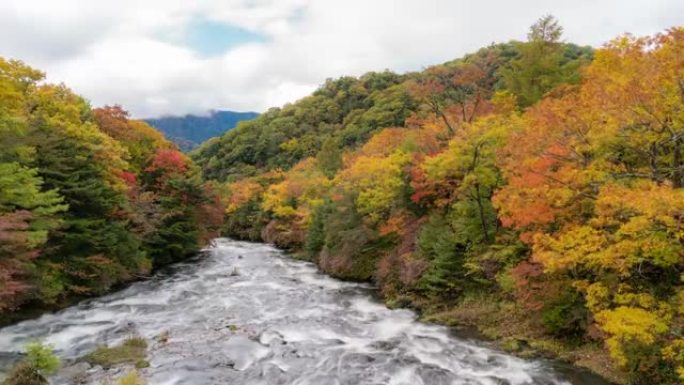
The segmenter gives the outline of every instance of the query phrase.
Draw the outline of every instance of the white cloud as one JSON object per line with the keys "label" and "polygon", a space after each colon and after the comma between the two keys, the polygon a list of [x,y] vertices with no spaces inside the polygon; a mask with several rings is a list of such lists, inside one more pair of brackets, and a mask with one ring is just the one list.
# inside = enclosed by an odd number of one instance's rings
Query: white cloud
{"label": "white cloud", "polygon": [[[545,0],[500,1],[486,0],[373,0],[209,0],[192,2],[177,0],[122,0],[114,2],[67,0],[5,0],[0,3],[0,55],[20,59],[47,72],[49,81],[64,82],[97,105],[120,103],[138,117],[199,112],[217,108],[262,111],[271,106],[295,100],[309,93],[327,78],[389,68],[398,71],[413,70],[455,58],[492,42],[524,38],[528,27],[541,15],[551,13],[559,18],[566,31],[566,40],[584,44],[599,45],[621,33],[651,34],[672,26],[684,24],[684,3],[679,0],[576,0],[572,2]],[[162,39],[163,34],[183,34],[191,20],[198,18],[228,23],[265,36],[264,41],[245,43],[217,57],[202,56],[191,49]]]}

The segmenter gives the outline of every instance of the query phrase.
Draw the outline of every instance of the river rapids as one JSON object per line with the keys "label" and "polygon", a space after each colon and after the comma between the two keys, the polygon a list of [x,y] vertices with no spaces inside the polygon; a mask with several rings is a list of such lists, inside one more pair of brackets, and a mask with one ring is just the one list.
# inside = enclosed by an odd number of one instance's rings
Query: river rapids
{"label": "river rapids", "polygon": [[[67,362],[84,354],[103,344],[114,344],[136,334],[154,342],[163,334],[165,341],[151,344],[148,356],[150,367],[140,370],[150,385],[188,384],[193,385],[225,384],[360,385],[382,384],[407,385],[596,385],[605,383],[596,377],[551,361],[520,359],[495,350],[483,342],[455,335],[449,328],[420,322],[411,310],[390,310],[375,298],[371,285],[339,281],[320,273],[313,264],[292,259],[269,245],[218,239],[205,253],[204,257],[163,270],[149,280],[135,283],[120,292],[85,301],[56,313],[25,321],[0,329],[0,367],[8,365],[29,341],[38,339],[53,346],[60,357]],[[53,384],[66,383],[63,377],[57,376],[50,379]]]}

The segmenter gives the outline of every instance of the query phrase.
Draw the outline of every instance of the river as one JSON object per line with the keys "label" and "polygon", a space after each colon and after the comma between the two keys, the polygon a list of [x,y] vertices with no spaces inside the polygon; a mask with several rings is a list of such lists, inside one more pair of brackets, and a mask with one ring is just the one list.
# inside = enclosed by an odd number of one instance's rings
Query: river
{"label": "river", "polygon": [[218,239],[202,258],[161,271],[149,280],[135,283],[125,289],[106,296],[85,301],[54,314],[49,314],[0,329],[0,366],[7,366],[29,340],[39,339],[54,346],[58,355],[66,361],[80,356],[101,344],[113,344],[135,334],[152,341],[163,332],[169,341],[153,344],[149,350],[150,367],[142,370],[150,385],[270,384],[317,385],[358,385],[383,384],[406,385],[597,385],[605,383],[596,377],[551,361],[520,359],[492,349],[485,343],[457,336],[447,327],[418,322],[414,313],[408,310],[391,310],[375,299],[371,285],[339,281],[319,273],[313,264],[291,259],[269,245]]}

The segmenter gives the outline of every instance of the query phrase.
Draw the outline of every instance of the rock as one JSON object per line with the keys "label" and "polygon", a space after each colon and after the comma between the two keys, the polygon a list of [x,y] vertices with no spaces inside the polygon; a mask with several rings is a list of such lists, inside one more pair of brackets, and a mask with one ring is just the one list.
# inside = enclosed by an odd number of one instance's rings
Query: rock
{"label": "rock", "polygon": [[76,362],[76,363],[63,367],[55,374],[53,382],[58,383],[81,384],[85,384],[88,376],[88,372],[91,368],[90,364],[86,362]]}

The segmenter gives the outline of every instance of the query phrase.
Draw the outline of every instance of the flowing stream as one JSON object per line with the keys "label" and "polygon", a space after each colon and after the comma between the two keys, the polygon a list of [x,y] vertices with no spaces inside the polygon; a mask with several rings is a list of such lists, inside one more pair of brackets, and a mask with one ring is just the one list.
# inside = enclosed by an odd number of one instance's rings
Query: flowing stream
{"label": "flowing stream", "polygon": [[[151,343],[148,358],[151,367],[142,370],[150,385],[184,384],[193,385],[226,384],[360,385],[365,384],[444,385],[597,385],[606,383],[595,376],[551,361],[519,359],[492,349],[484,343],[456,336],[449,328],[418,322],[414,313],[408,310],[390,310],[374,298],[372,286],[340,281],[319,273],[313,264],[290,259],[269,245],[219,239],[207,252],[206,257],[162,271],[149,280],[136,283],[121,291],[76,305],[54,314],[49,314],[0,329],[0,368],[7,366],[29,340],[39,339],[52,345],[65,361],[81,356],[101,344],[115,344],[132,335],[140,335],[155,342],[163,332],[168,341]],[[50,379],[52,383],[60,383],[59,377]]]}

